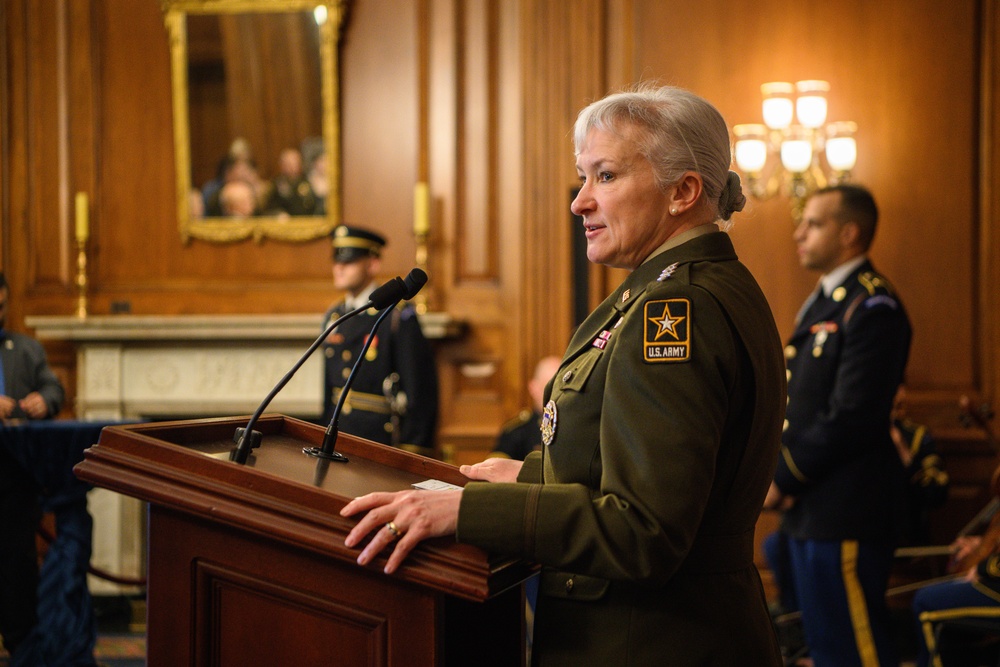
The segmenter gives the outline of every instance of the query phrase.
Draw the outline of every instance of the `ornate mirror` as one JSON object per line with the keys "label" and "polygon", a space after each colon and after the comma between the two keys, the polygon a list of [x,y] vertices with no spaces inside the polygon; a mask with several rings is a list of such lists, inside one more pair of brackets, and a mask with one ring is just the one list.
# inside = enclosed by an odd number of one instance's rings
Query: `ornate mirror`
{"label": "ornate mirror", "polygon": [[161,0],[170,42],[178,221],[181,240],[200,239],[215,242],[233,242],[249,238],[305,241],[326,235],[338,223],[340,214],[338,48],[348,0]]}

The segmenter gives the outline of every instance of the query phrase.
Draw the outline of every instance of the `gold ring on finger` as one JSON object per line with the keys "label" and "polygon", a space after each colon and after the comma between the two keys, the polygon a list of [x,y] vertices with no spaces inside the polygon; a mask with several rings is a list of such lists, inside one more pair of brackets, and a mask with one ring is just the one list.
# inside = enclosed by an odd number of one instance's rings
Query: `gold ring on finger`
{"label": "gold ring on finger", "polygon": [[394,522],[391,521],[385,524],[386,529],[397,539],[403,534],[399,530]]}

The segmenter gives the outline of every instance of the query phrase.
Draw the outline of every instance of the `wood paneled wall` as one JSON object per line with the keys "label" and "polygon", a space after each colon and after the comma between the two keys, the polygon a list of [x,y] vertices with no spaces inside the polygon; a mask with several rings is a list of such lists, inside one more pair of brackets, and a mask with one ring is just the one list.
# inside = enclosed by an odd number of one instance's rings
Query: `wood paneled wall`
{"label": "wood paneled wall", "polygon": [[[995,0],[957,0],[944,6],[933,0],[842,0],[814,5],[767,0],[741,5],[715,0],[694,4],[651,0],[353,0],[342,49],[343,219],[383,229],[391,239],[385,264],[386,276],[405,274],[414,263],[413,184],[428,180],[433,200],[429,290],[432,307],[469,322],[467,336],[437,345],[443,392],[441,442],[466,461],[488,448],[499,425],[528,400],[523,386],[538,356],[560,352],[573,327],[571,189],[576,183],[570,132],[577,110],[610,90],[647,78],[687,87],[714,101],[730,124],[759,120],[760,82],[823,77],[831,82],[830,117],[858,121],[859,158],[855,179],[872,187],[883,212],[873,260],[898,285],[916,327],[908,379],[915,413],[952,439],[967,439],[957,422],[959,395],[994,404],[999,378],[997,325],[1000,241],[994,231],[1000,210],[997,37],[1000,27]],[[91,194],[90,308],[103,314],[122,301],[136,314],[321,312],[336,296],[329,287],[329,243],[244,242],[226,245],[180,241],[175,210],[168,44],[158,2],[130,0],[11,0],[0,5],[6,47],[1,55],[0,149],[2,160],[2,264],[15,289],[10,322],[16,327],[27,314],[70,314],[75,307],[72,195],[79,190]],[[796,265],[787,200],[752,202],[737,218],[733,235],[739,252],[763,285],[783,334],[815,280]],[[590,303],[597,303],[621,278],[620,273],[592,266],[587,277]],[[60,356],[72,374],[72,354]]]}

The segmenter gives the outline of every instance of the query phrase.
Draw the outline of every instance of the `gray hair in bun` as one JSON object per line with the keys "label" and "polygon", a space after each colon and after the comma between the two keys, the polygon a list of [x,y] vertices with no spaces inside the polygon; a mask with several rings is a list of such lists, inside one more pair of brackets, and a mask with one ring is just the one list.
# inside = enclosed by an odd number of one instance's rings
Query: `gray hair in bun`
{"label": "gray hair in bun", "polygon": [[719,111],[705,99],[687,90],[670,86],[659,87],[647,83],[623,92],[612,94],[591,104],[580,112],[574,126],[574,144],[578,154],[590,130],[598,129],[620,136],[633,129],[639,151],[652,165],[658,185],[664,191],[679,180],[686,171],[694,171],[702,177],[704,196],[716,215],[716,220],[728,221],[734,211],[742,210],[746,201],[741,190],[739,176],[729,169],[732,159],[729,130]]}
{"label": "gray hair in bun", "polygon": [[733,213],[742,211],[746,203],[746,198],[742,192],[740,176],[735,172],[730,170],[718,202],[718,214],[722,221],[729,221]]}

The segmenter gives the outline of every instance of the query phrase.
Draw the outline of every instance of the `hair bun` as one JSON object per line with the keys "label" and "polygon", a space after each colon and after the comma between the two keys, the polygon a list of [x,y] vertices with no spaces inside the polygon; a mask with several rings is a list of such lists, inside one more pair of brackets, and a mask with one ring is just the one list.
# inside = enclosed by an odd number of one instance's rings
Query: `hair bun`
{"label": "hair bun", "polygon": [[735,172],[730,170],[725,184],[720,195],[718,207],[720,217],[724,220],[729,220],[733,212],[742,211],[746,203],[746,198],[742,192],[740,175]]}

